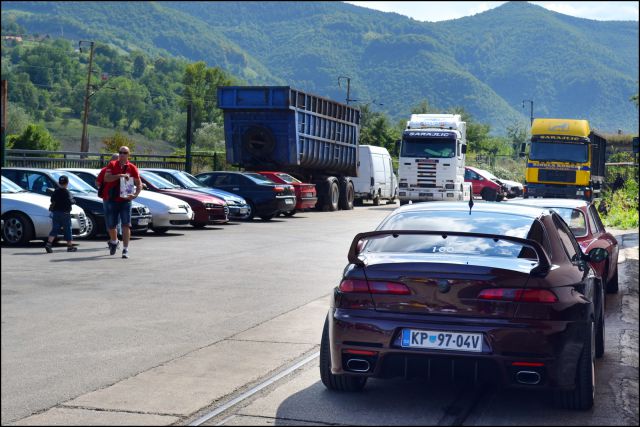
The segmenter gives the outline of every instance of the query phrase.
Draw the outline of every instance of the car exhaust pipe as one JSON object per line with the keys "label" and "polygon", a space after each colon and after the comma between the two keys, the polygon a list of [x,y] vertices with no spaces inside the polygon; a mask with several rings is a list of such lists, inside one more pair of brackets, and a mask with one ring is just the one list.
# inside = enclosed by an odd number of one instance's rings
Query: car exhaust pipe
{"label": "car exhaust pipe", "polygon": [[521,384],[536,385],[540,383],[541,377],[539,373],[534,371],[518,371],[516,374],[516,381]]}
{"label": "car exhaust pipe", "polygon": [[349,359],[346,364],[348,370],[355,372],[368,372],[370,369],[370,364],[367,360],[361,359]]}

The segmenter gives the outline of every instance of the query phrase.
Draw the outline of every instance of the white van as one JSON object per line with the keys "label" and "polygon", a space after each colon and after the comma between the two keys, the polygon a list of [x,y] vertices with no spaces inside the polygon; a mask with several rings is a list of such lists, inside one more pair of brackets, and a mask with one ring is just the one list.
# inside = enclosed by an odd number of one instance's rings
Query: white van
{"label": "white van", "polygon": [[372,200],[374,205],[379,205],[381,199],[387,199],[389,204],[395,202],[397,195],[397,178],[393,172],[392,159],[387,149],[382,147],[369,145],[359,145],[358,176],[352,178],[354,186],[354,203],[361,204],[363,200]]}

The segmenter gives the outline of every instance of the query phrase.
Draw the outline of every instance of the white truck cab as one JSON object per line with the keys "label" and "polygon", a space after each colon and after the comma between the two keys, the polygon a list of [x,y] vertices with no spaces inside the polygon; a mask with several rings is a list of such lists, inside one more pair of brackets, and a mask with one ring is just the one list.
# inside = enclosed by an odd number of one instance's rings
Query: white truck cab
{"label": "white truck cab", "polygon": [[403,132],[400,149],[398,174],[400,204],[423,201],[440,200],[448,201],[469,200],[471,196],[471,185],[464,182],[464,174],[466,146],[466,122],[462,121],[460,114],[413,114],[407,123],[407,127]]}

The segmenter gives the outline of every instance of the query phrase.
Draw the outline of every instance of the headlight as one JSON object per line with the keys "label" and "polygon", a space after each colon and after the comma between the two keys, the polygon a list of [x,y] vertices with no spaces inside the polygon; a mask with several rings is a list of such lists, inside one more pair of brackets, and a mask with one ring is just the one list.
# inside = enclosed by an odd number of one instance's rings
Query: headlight
{"label": "headlight", "polygon": [[[168,211],[170,214],[174,214],[185,213],[185,212],[185,208],[181,207],[176,207],[178,208],[173,208]],[[189,211],[187,210],[186,210],[187,213]]]}
{"label": "headlight", "polygon": [[213,203],[204,203],[205,208],[209,209],[214,208],[221,208],[224,206],[222,205],[221,205]]}
{"label": "headlight", "polygon": [[455,187],[455,185],[451,183],[447,184],[445,184],[445,189],[454,189]]}

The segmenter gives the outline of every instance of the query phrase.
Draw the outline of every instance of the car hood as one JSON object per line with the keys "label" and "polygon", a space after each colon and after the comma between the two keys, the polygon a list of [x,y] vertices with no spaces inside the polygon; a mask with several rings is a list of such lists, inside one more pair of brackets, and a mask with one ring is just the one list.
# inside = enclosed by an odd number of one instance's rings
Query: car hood
{"label": "car hood", "polygon": [[212,203],[224,205],[225,204],[224,200],[209,194],[204,193],[185,189],[163,189],[159,191],[164,194],[172,196],[183,200],[188,199],[195,200],[202,203]]}
{"label": "car hood", "polygon": [[518,187],[522,188],[523,186],[524,185],[520,183],[515,181],[501,179],[501,182],[511,187]]}
{"label": "car hood", "polygon": [[165,194],[157,192],[146,190],[142,190],[138,198],[141,203],[145,204],[150,203],[154,203],[163,205],[170,209],[177,207],[180,205],[184,205],[185,202],[181,199]]}

